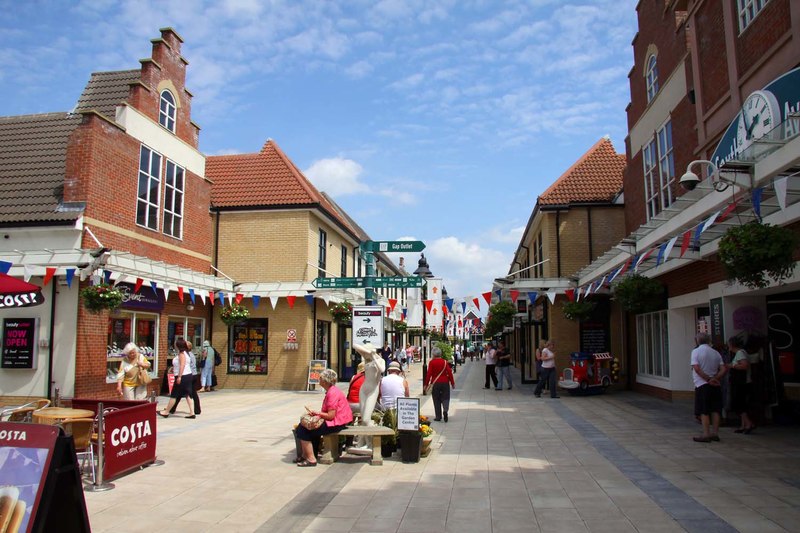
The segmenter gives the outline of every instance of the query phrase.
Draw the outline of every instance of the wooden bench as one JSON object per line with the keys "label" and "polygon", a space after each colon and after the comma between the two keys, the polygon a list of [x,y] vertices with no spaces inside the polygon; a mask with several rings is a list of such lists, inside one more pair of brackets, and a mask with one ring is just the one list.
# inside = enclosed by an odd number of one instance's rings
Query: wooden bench
{"label": "wooden bench", "polygon": [[372,457],[370,461],[370,465],[382,465],[383,461],[381,453],[381,436],[394,435],[395,431],[388,427],[375,425],[369,426],[353,425],[355,426],[349,426],[340,432],[328,434],[323,436],[323,441],[324,451],[320,461],[323,464],[331,464],[340,458],[340,453],[339,436],[372,436]]}

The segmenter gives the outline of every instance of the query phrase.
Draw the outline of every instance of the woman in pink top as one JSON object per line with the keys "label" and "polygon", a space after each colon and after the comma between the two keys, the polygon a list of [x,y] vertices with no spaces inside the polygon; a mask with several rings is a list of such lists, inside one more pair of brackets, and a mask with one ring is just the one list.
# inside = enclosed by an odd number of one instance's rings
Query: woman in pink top
{"label": "woman in pink top", "polygon": [[312,441],[330,433],[337,433],[353,420],[352,410],[343,392],[335,386],[338,378],[337,373],[331,369],[326,369],[320,373],[319,384],[326,392],[320,411],[308,410],[311,415],[319,416],[325,421],[320,427],[314,430],[310,430],[298,425],[296,429],[297,438],[300,440],[303,456],[296,458],[295,461],[299,467],[315,467],[317,463],[313,450]]}

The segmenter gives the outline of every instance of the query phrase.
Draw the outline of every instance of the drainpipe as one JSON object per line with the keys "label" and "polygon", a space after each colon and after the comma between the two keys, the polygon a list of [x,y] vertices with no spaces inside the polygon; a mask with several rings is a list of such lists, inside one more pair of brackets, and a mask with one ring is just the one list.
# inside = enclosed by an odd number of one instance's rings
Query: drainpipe
{"label": "drainpipe", "polygon": [[594,259],[592,240],[592,210],[591,206],[587,206],[587,221],[588,243],[588,251],[589,255],[588,259],[589,265]]}
{"label": "drainpipe", "polygon": [[560,243],[560,211],[556,209],[556,234],[557,256],[557,277],[560,278],[561,276],[561,256],[560,252],[561,248]]}
{"label": "drainpipe", "polygon": [[54,336],[56,293],[57,295],[56,287],[57,283],[55,279],[53,279],[51,289],[50,321],[48,345],[48,364],[46,380],[48,385],[47,396],[47,400],[52,400],[52,386],[55,382],[52,382],[53,368],[53,346]]}

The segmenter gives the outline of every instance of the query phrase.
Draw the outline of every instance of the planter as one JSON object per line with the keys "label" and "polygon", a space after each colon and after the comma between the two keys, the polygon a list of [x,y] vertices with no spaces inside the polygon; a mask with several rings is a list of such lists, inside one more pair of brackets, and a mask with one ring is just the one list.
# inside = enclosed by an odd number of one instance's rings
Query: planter
{"label": "planter", "polygon": [[665,308],[666,304],[666,297],[663,285],[656,280],[637,273],[630,273],[612,285],[613,298],[617,301],[622,309],[633,314],[647,313]]}
{"label": "planter", "polygon": [[423,437],[422,440],[421,453],[421,457],[427,457],[429,454],[431,450],[431,444],[434,438],[430,437]]}
{"label": "planter", "polygon": [[422,441],[422,436],[416,432],[401,432],[398,436],[399,443],[401,451],[401,458],[404,463],[415,463],[419,461],[421,455]]}
{"label": "planter", "polygon": [[394,454],[397,449],[397,445],[394,443],[381,443],[381,456],[384,458],[389,458]]}

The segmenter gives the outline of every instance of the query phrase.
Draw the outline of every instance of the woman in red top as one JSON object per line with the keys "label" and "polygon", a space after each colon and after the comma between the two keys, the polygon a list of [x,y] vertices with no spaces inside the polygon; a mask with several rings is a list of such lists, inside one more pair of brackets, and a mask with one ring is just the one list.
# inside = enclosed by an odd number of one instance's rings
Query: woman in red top
{"label": "woman in red top", "polygon": [[431,348],[432,361],[428,365],[424,387],[433,382],[432,396],[435,412],[435,421],[441,421],[443,416],[444,422],[448,422],[448,414],[450,398],[450,389],[455,387],[453,374],[449,364],[442,356],[441,348],[436,347]]}
{"label": "woman in red top", "polygon": [[357,373],[350,379],[349,386],[347,397],[347,400],[350,405],[351,409],[354,413],[360,412],[360,389],[363,384],[365,376],[364,369],[365,367],[363,362],[358,364]]}

